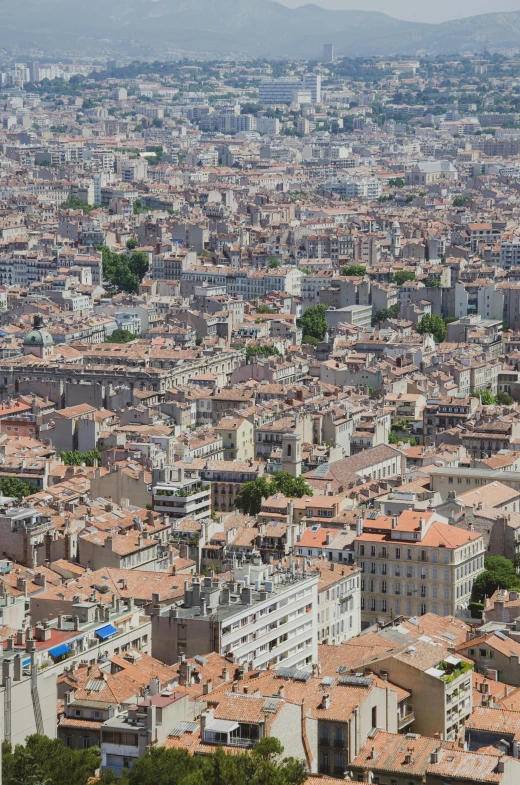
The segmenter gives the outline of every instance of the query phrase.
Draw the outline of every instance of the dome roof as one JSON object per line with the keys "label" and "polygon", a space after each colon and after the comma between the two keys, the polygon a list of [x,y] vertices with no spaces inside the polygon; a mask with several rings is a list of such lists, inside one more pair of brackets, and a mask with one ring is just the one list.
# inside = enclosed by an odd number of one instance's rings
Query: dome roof
{"label": "dome roof", "polygon": [[24,342],[24,346],[51,346],[55,344],[51,335],[44,327],[42,318],[39,314],[34,317],[33,329],[25,336]]}

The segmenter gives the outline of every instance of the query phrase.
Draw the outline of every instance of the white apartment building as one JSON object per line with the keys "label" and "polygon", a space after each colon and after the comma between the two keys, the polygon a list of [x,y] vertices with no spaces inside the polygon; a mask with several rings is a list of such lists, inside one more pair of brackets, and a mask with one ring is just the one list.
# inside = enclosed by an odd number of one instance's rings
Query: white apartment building
{"label": "white apartment building", "polygon": [[278,665],[299,666],[318,662],[318,633],[317,618],[319,573],[315,572],[299,572],[295,570],[275,570],[274,566],[257,563],[234,566],[234,580],[225,582],[217,577],[193,578],[192,584],[185,587],[184,606],[163,610],[152,617],[152,655],[169,664],[176,663],[181,655],[188,657],[204,652],[215,651],[230,658],[232,662],[256,669],[264,669]]}
{"label": "white apartment building", "polygon": [[198,520],[209,517],[211,512],[211,486],[197,479],[192,480],[183,480],[176,482],[169,482],[161,483],[154,487],[152,493],[152,508],[158,512],[168,515],[171,520],[178,520],[188,517],[193,520]]}
{"label": "white apartment building", "polygon": [[356,559],[362,570],[361,591],[362,626],[366,627],[377,621],[389,621],[399,615],[420,616],[429,612],[445,616],[464,616],[470,603],[473,584],[477,576],[484,571],[485,544],[481,534],[449,526],[447,519],[434,512],[406,510],[399,517],[379,516],[363,521],[363,530],[354,541]]}
{"label": "white apartment building", "polygon": [[360,578],[361,568],[356,565],[349,565],[319,560],[311,566],[319,571],[317,621],[318,625],[318,642],[338,645],[360,634],[361,628],[361,605]]}
{"label": "white apartment building", "polygon": [[375,199],[380,198],[382,191],[381,181],[376,178],[361,178],[355,180],[353,179],[335,183],[326,184],[323,190],[333,190],[341,196],[352,198]]}
{"label": "white apartment building", "polygon": [[305,74],[301,80],[296,77],[285,77],[278,79],[266,79],[261,81],[259,85],[259,103],[263,105],[278,104],[291,104],[295,93],[301,90],[310,92],[311,96],[311,102],[314,104],[321,102],[321,75],[317,74]]}

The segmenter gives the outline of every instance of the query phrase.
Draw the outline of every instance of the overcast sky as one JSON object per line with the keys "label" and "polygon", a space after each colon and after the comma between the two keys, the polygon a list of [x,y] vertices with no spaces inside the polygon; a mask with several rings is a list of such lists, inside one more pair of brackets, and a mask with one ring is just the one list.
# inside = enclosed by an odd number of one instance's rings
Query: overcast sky
{"label": "overcast sky", "polygon": [[[487,0],[435,0],[435,2],[428,2],[424,0],[313,0],[315,4],[331,9],[379,11],[403,19],[425,22],[436,22],[489,12],[510,11],[520,10],[520,0],[495,0],[491,2]],[[278,0],[287,6],[294,7],[306,4],[309,0]]]}

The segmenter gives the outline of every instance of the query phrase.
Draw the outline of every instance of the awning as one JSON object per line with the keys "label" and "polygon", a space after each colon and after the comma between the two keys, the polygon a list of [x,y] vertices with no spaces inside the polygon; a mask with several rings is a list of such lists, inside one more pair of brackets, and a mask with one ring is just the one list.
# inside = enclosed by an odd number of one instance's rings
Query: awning
{"label": "awning", "polygon": [[113,624],[108,624],[96,630],[95,633],[101,640],[105,640],[114,635],[118,634],[118,630]]}
{"label": "awning", "polygon": [[67,643],[63,643],[53,648],[49,649],[49,653],[54,659],[68,653],[73,650],[71,648]]}
{"label": "awning", "polygon": [[206,731],[222,733],[229,733],[239,728],[240,727],[237,722],[221,719],[212,719],[205,727]]}

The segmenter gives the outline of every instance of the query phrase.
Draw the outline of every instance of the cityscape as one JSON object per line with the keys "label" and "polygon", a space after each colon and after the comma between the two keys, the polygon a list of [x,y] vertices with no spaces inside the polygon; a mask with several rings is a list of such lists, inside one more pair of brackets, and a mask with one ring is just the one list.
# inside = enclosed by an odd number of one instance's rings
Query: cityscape
{"label": "cityscape", "polygon": [[[30,11],[24,31],[18,7],[8,14],[0,40],[0,779],[3,785],[199,785],[518,785],[520,781],[520,41],[519,12],[489,13],[489,32],[480,34],[484,18],[405,22],[374,12],[371,24],[359,21],[359,51],[340,35],[344,15],[371,13],[250,2],[248,24],[262,13],[299,18],[294,30],[273,29],[270,47],[263,18],[255,44],[236,33],[244,19],[230,20],[226,39],[203,4],[177,4],[181,24],[163,48],[175,2],[157,2],[157,39],[151,44],[148,3],[115,8],[102,38],[96,1],[82,35],[58,42],[61,1]],[[337,13],[337,36],[310,21]],[[50,14],[39,41],[34,32],[45,9]],[[191,17],[201,20],[193,36],[181,32]],[[383,48],[378,26],[389,20]],[[112,37],[115,20],[129,29]]]}

